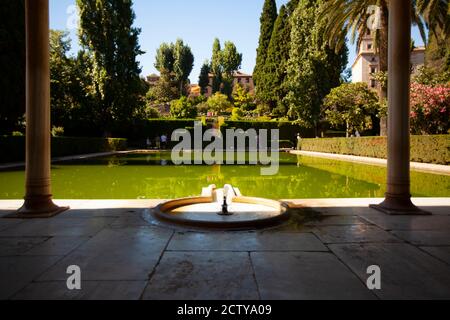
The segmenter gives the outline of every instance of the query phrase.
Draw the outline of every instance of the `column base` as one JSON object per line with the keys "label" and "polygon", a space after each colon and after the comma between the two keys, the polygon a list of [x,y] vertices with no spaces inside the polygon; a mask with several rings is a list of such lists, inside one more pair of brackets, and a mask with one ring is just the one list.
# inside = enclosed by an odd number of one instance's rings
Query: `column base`
{"label": "column base", "polygon": [[23,206],[17,211],[10,215],[6,216],[6,218],[29,219],[41,219],[50,218],[60,214],[70,209],[69,207],[60,207],[53,203],[51,194],[50,196],[29,197],[25,198],[25,202]]}
{"label": "column base", "polygon": [[369,207],[371,208],[389,215],[432,215],[429,212],[422,210],[413,204],[411,200],[411,196],[402,196],[386,194],[386,197],[385,201],[378,205],[370,205]]}

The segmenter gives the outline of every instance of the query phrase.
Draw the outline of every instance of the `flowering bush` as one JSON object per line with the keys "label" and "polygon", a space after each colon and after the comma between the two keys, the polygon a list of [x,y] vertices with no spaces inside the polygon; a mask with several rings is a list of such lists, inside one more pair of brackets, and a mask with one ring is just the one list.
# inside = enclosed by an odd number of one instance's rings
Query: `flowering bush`
{"label": "flowering bush", "polygon": [[449,133],[450,125],[449,121],[450,115],[450,85],[439,85],[433,86],[414,83],[411,86],[411,129],[413,134],[444,134]]}

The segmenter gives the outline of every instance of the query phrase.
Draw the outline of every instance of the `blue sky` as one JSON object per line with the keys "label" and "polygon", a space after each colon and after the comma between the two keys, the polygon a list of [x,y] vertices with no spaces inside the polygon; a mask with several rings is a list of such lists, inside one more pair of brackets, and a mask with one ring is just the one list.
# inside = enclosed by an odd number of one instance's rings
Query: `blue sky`
{"label": "blue sky", "polygon": [[[190,78],[192,83],[198,83],[198,76],[201,66],[206,59],[210,59],[213,41],[216,36],[223,42],[229,40],[235,43],[239,51],[243,53],[242,72],[252,73],[254,67],[259,36],[259,20],[264,0],[193,0],[189,1],[183,0],[134,0],[134,8],[136,15],[135,25],[143,30],[140,36],[140,45],[145,54],[139,57],[142,69],[142,75],[145,76],[156,71],[154,67],[155,54],[156,50],[162,42],[174,42],[178,38],[182,38],[191,48],[195,57],[195,66]],[[77,31],[68,29],[68,22],[71,18],[70,7],[75,4],[75,0],[50,0],[50,28],[70,31],[72,42],[72,51],[76,52],[79,48],[78,44]],[[354,60],[355,56],[355,47],[350,45],[349,67]],[[417,44],[421,46],[422,42],[415,29],[413,36]],[[279,6],[288,2],[288,0],[276,0]]]}

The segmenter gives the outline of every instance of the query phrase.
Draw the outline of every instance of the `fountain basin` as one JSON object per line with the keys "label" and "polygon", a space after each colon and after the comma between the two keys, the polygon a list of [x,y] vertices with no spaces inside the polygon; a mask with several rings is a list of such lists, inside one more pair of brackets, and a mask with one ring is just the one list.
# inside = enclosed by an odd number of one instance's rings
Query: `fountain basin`
{"label": "fountain basin", "polygon": [[228,207],[231,215],[220,215],[222,208],[219,202],[217,202],[214,196],[203,196],[173,200],[163,203],[154,209],[153,213],[156,218],[163,221],[178,225],[198,228],[217,229],[237,229],[241,230],[246,229],[257,229],[275,226],[285,221],[289,218],[289,214],[287,205],[281,202],[267,199],[239,196],[233,197],[231,203]]}

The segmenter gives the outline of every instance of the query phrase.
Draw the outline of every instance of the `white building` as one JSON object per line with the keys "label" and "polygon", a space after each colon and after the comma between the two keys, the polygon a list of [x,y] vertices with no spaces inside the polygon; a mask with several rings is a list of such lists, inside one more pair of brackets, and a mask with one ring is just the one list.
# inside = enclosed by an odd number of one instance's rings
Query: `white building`
{"label": "white building", "polygon": [[[369,32],[364,38],[362,42],[357,56],[352,66],[352,82],[366,82],[370,88],[377,88],[377,82],[373,79],[372,74],[379,71],[379,58],[375,51],[373,37]],[[425,61],[425,47],[417,47],[412,51],[411,59],[412,73],[419,67],[424,65]]]}

